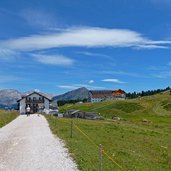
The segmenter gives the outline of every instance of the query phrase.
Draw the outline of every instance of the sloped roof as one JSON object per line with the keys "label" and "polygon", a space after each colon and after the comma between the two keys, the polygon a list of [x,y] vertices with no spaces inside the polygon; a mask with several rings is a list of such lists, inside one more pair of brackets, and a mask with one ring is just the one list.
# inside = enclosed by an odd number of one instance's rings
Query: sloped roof
{"label": "sloped roof", "polygon": [[31,95],[35,93],[41,96],[42,96],[47,99],[51,101],[51,96],[50,98],[47,94],[40,92],[34,91],[30,91],[30,92],[22,94],[21,96],[22,98],[17,101],[19,101],[24,98],[26,98],[26,97]]}
{"label": "sloped roof", "polygon": [[127,93],[123,90],[119,89],[120,90],[116,90],[112,92],[112,95],[116,95],[116,96],[124,94],[125,94]]}
{"label": "sloped roof", "polygon": [[125,91],[120,89],[118,90],[90,90],[89,93],[91,93],[92,97],[95,98],[103,98],[111,96],[119,96],[126,93],[125,92]]}
{"label": "sloped roof", "polygon": [[89,92],[92,94],[111,94],[112,92],[112,90],[90,90]]}

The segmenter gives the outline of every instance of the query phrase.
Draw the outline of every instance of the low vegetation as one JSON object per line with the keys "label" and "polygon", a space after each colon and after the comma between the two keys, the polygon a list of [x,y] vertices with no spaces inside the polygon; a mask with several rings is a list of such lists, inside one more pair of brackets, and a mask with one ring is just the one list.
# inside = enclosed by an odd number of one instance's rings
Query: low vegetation
{"label": "low vegetation", "polygon": [[[171,170],[171,107],[171,101],[170,90],[156,95],[123,101],[107,101],[99,103],[90,104],[90,103],[72,105],[68,104],[60,108],[61,112],[70,109],[79,109],[83,111],[95,111],[106,118],[105,120],[97,121],[93,121],[81,119],[73,119],[75,125],[79,127],[84,132],[80,132],[74,125],[73,130],[73,138],[70,137],[71,119],[63,118],[57,118],[53,116],[47,116],[47,120],[49,121],[50,127],[54,134],[58,135],[62,139],[64,140],[71,154],[82,171],[89,171],[87,170],[95,171],[99,169],[99,150],[97,146],[102,143],[104,149],[110,157],[126,170],[135,171],[144,171],[148,170],[153,171],[167,171]],[[107,157],[104,154],[103,159],[103,171],[122,170]],[[121,118],[121,120],[112,120],[113,115]],[[82,134],[84,133],[88,136]]]}
{"label": "low vegetation", "polygon": [[57,105],[60,106],[62,106],[66,104],[70,103],[74,104],[80,102],[80,101],[83,102],[87,102],[87,99],[79,100],[80,99],[76,100],[61,100],[57,101]]}
{"label": "low vegetation", "polygon": [[171,111],[171,100],[170,99],[168,100],[161,101],[163,102],[161,104],[164,109],[168,111]]}
{"label": "low vegetation", "polygon": [[73,104],[67,104],[65,105],[60,107],[60,111],[63,112],[70,109],[77,109],[83,111],[91,111],[99,113],[102,116],[106,118],[110,118],[110,119],[114,116],[118,116],[126,120],[133,121],[137,122],[137,121],[141,122],[144,119],[148,119],[150,120],[151,118],[156,121],[161,119],[160,116],[171,117],[171,98],[170,91],[165,91],[165,92],[150,96],[135,98],[137,99],[133,99],[118,101],[105,101],[98,103],[93,103]]}
{"label": "low vegetation", "polygon": [[10,111],[0,110],[0,128],[4,126],[10,122],[18,116],[18,113],[15,111]]}

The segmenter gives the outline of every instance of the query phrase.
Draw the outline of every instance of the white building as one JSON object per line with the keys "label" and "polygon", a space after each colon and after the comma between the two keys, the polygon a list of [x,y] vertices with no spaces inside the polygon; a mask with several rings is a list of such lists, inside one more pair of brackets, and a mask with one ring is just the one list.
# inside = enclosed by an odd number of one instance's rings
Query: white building
{"label": "white building", "polygon": [[30,109],[30,112],[31,114],[39,112],[45,112],[47,115],[49,112],[49,107],[51,99],[45,95],[39,92],[34,91],[34,92],[24,95],[22,97],[19,101],[18,99],[20,114],[26,114],[26,109],[29,105]]}
{"label": "white building", "polygon": [[98,102],[100,102],[106,100],[122,100],[126,99],[126,92],[120,89],[118,90],[90,90],[89,93],[89,101],[93,103]]}

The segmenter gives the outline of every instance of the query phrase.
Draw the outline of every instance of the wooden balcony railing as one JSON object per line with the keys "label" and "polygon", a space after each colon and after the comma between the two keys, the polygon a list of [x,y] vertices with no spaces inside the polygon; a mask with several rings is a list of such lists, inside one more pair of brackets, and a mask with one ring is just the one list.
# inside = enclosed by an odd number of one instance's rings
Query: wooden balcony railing
{"label": "wooden balcony railing", "polygon": [[38,100],[26,99],[26,103],[44,103],[44,99],[40,100]]}

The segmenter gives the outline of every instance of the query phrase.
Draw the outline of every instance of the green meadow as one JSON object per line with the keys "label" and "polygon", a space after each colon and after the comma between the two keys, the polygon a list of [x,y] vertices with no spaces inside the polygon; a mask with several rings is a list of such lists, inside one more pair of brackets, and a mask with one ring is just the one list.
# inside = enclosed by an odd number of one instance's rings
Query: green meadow
{"label": "green meadow", "polygon": [[15,111],[10,111],[0,110],[0,128],[4,126],[13,120],[18,116],[18,113]]}
{"label": "green meadow", "polygon": [[[123,101],[108,101],[92,104],[88,103],[82,104],[68,104],[60,108],[61,111],[65,111],[69,109],[79,109],[82,111],[96,111],[99,115],[104,117],[104,120],[96,121],[81,119],[73,119],[74,124],[73,129],[73,136],[71,139],[71,119],[63,118],[57,118],[53,116],[46,116],[53,133],[60,137],[68,148],[71,155],[75,160],[80,170],[85,171],[95,171],[99,170],[99,144],[102,144],[104,150],[108,157],[103,153],[103,170],[106,171],[120,170],[139,171],[171,171],[171,97],[168,91],[160,94]],[[112,120],[113,115],[121,118],[121,120],[116,121]]]}

